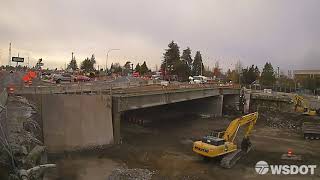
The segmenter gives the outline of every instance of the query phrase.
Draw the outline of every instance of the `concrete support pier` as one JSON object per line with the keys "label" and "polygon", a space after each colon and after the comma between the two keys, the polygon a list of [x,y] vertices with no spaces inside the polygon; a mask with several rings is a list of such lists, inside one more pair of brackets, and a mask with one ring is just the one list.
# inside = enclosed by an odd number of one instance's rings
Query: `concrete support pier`
{"label": "concrete support pier", "polygon": [[119,108],[120,102],[119,104],[120,99],[115,97],[113,97],[112,100],[112,117],[113,129],[113,133],[114,143],[118,144],[119,143],[121,142],[121,134],[120,130],[121,122],[121,118],[122,112],[120,110],[120,106]]}

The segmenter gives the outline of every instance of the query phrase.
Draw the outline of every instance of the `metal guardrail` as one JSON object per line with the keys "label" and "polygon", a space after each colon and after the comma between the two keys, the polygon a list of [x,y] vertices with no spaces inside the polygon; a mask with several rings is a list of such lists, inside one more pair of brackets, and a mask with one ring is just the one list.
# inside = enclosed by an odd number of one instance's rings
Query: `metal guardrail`
{"label": "metal guardrail", "polygon": [[236,89],[239,87],[231,86],[220,86],[213,84],[199,84],[175,83],[164,86],[159,83],[150,83],[132,82],[127,83],[111,83],[105,84],[83,83],[67,85],[42,86],[35,86],[15,88],[15,94],[48,94],[71,93],[80,93],[93,92],[100,93],[98,92],[109,93],[141,93],[151,91],[171,91],[185,89],[195,89],[218,88],[227,88]]}
{"label": "metal guardrail", "polygon": [[0,104],[3,108],[5,106],[7,101],[8,97],[7,89],[5,88],[4,88],[0,95]]}

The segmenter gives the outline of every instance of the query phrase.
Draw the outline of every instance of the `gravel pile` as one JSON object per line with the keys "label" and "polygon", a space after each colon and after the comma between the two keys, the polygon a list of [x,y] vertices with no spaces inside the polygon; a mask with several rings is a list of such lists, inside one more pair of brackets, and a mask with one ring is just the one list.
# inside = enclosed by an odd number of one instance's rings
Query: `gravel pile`
{"label": "gravel pile", "polygon": [[112,173],[108,178],[108,180],[151,180],[152,176],[155,173],[147,169],[134,169],[120,168],[122,169],[117,169],[112,172]]}
{"label": "gravel pile", "polygon": [[299,130],[301,127],[301,119],[300,119],[295,116],[290,115],[286,113],[282,113],[278,112],[279,113],[270,113],[261,115],[263,119],[267,120],[266,121],[266,125],[270,127],[276,128],[285,129]]}

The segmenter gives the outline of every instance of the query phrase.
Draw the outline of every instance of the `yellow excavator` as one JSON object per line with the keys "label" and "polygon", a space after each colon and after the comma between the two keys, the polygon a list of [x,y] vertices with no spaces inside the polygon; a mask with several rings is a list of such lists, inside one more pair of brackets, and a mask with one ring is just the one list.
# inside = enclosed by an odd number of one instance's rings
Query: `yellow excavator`
{"label": "yellow excavator", "polygon": [[[235,165],[235,164],[242,156],[250,151],[252,145],[249,139],[249,136],[258,118],[258,112],[248,114],[233,120],[229,125],[225,131],[213,132],[212,135],[203,137],[201,141],[195,141],[193,144],[193,151],[198,154],[206,158],[222,157],[220,165],[225,168],[230,168]],[[243,139],[241,145],[240,150],[235,142],[234,142],[237,135],[240,127],[246,125],[247,125]]]}
{"label": "yellow excavator", "polygon": [[316,110],[314,110],[309,107],[309,103],[308,100],[307,100],[302,97],[303,96],[295,95],[293,99],[294,104],[295,106],[295,110],[296,112],[300,112],[304,115],[313,116],[317,115],[317,114]]}

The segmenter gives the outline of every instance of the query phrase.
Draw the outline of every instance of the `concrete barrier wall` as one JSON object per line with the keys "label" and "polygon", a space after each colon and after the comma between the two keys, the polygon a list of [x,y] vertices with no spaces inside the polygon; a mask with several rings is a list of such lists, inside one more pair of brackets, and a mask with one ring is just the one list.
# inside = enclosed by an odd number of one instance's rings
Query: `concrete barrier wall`
{"label": "concrete barrier wall", "polygon": [[41,102],[44,142],[48,149],[48,153],[58,153],[64,151],[71,151],[81,149],[85,149],[96,146],[111,144],[113,141],[112,108],[111,97],[106,95],[69,95],[50,94],[46,95],[42,95]]}
{"label": "concrete barrier wall", "polygon": [[8,94],[6,89],[3,89],[2,92],[0,92],[0,123],[1,129],[0,133],[0,137],[3,139],[7,137],[8,133],[7,128],[7,111],[6,106],[7,104]]}

